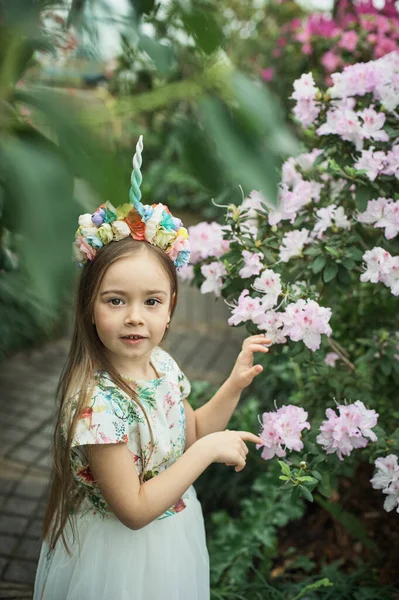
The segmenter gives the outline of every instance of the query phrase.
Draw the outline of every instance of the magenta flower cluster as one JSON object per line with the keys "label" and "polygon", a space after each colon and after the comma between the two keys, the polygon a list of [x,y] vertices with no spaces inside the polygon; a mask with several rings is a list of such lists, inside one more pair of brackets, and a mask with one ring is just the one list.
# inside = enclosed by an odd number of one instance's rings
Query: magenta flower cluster
{"label": "magenta flower cluster", "polygon": [[273,56],[276,63],[275,67],[270,66],[262,71],[262,77],[267,83],[279,74],[279,61],[289,60],[291,54],[301,54],[310,58],[313,64],[318,64],[327,84],[331,82],[330,75],[345,66],[354,62],[359,62],[365,56],[377,59],[399,49],[399,15],[393,0],[386,0],[384,10],[377,10],[371,1],[349,2],[342,0],[334,18],[320,13],[313,13],[302,19],[295,18],[281,27],[280,36],[276,39]]}

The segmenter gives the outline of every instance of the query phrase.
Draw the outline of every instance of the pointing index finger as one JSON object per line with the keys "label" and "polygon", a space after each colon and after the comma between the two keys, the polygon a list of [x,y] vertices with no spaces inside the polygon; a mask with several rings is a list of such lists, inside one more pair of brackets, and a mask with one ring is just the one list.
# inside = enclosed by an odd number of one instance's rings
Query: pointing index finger
{"label": "pointing index finger", "polygon": [[240,431],[236,432],[238,433],[242,440],[248,441],[257,444],[264,444],[263,440],[258,436],[250,432],[244,431]]}

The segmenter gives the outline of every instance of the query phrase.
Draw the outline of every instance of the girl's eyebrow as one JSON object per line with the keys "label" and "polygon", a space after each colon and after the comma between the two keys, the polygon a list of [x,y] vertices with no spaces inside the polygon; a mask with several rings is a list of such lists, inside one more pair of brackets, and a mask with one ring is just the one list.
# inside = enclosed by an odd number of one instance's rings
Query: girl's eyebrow
{"label": "girl's eyebrow", "polygon": [[[127,291],[117,290],[107,290],[103,292],[99,295],[104,296],[109,294],[122,295],[127,295]],[[166,296],[167,294],[168,293],[162,290],[147,290],[144,295],[149,295],[162,294]]]}
{"label": "girl's eyebrow", "polygon": [[126,295],[126,293],[125,291],[117,290],[106,290],[99,295],[103,296],[109,294],[122,295]]}

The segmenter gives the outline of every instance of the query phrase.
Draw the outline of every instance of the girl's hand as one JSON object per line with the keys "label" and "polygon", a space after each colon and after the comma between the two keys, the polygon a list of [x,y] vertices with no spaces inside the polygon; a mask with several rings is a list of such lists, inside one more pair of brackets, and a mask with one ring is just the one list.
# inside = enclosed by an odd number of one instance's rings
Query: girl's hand
{"label": "girl's hand", "polygon": [[259,445],[264,443],[259,436],[252,433],[244,431],[234,431],[227,430],[219,432],[208,434],[195,443],[201,444],[205,452],[209,452],[212,462],[224,463],[228,466],[234,466],[236,472],[242,471],[246,464],[246,456],[248,453],[248,449],[244,441],[249,441]]}
{"label": "girl's hand", "polygon": [[263,371],[263,367],[260,365],[254,365],[254,353],[257,352],[268,353],[269,351],[267,347],[271,345],[271,340],[266,338],[264,334],[258,334],[245,339],[243,343],[242,350],[238,356],[234,367],[228,380],[232,383],[236,390],[240,392],[251,383],[255,376],[259,375]]}

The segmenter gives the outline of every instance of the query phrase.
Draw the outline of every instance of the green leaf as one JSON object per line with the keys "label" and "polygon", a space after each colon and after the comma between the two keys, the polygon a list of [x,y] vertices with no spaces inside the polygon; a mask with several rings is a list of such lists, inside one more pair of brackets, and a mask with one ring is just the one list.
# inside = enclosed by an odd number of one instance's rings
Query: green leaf
{"label": "green leaf", "polygon": [[324,578],[308,585],[301,590],[298,595],[297,595],[291,600],[299,600],[304,597],[307,593],[320,588],[321,587],[331,587],[334,585],[328,578]]}
{"label": "green leaf", "polygon": [[308,476],[299,476],[301,477],[297,477],[297,480],[301,482],[306,482],[304,481],[312,482],[315,480],[312,477]]}
{"label": "green leaf", "polygon": [[323,279],[325,283],[327,283],[331,281],[336,277],[338,270],[338,265],[335,263],[330,263],[324,268],[323,275]]}
{"label": "green leaf", "polygon": [[173,49],[170,46],[162,44],[147,36],[141,33],[139,34],[140,43],[140,47],[154,62],[160,74],[166,74],[171,70],[175,63],[175,57]]}
{"label": "green leaf", "polygon": [[290,479],[290,477],[283,475],[279,476],[279,479],[285,481],[289,481]]}
{"label": "green leaf", "polygon": [[313,267],[311,267],[314,274],[320,273],[323,269],[326,263],[327,259],[325,255],[324,254],[319,256],[313,261],[312,266]]}
{"label": "green leaf", "polygon": [[376,194],[375,190],[369,185],[365,186],[357,183],[356,188],[355,203],[357,208],[360,212],[364,212],[367,207],[368,201],[374,198]]}
{"label": "green leaf", "polygon": [[332,256],[336,258],[340,257],[339,256],[339,252],[334,248],[330,246],[325,246],[326,251]]}
{"label": "green leaf", "polygon": [[258,125],[258,134],[252,129],[253,125],[249,126],[243,119],[239,109],[235,111],[228,110],[226,105],[216,98],[208,96],[200,102],[201,117],[207,134],[216,147],[217,154],[225,168],[225,174],[231,184],[242,185],[244,190],[256,189],[261,191],[271,203],[275,204],[277,200],[277,180],[278,166],[280,162],[274,151],[264,146],[260,134],[263,133],[263,141],[267,136],[268,132]]}
{"label": "green leaf", "polygon": [[278,463],[280,466],[283,473],[287,476],[291,476],[291,472],[290,468],[287,463],[286,463],[283,461],[278,461]]}
{"label": "green leaf", "polygon": [[311,502],[313,502],[313,496],[309,489],[305,486],[299,485],[298,487],[302,496],[304,496],[304,498]]}
{"label": "green leaf", "polygon": [[356,265],[355,261],[351,258],[347,258],[342,261],[342,265],[348,270],[352,270]]}
{"label": "green leaf", "polygon": [[383,373],[385,376],[389,376],[391,374],[392,370],[392,366],[391,362],[386,359],[382,359],[379,364],[381,365],[381,369]]}
{"label": "green leaf", "polygon": [[211,12],[211,6],[210,6],[193,8],[190,12],[182,12],[181,17],[184,25],[188,33],[191,34],[198,45],[206,54],[212,54],[217,48],[221,46],[223,41],[223,32],[217,23]]}

